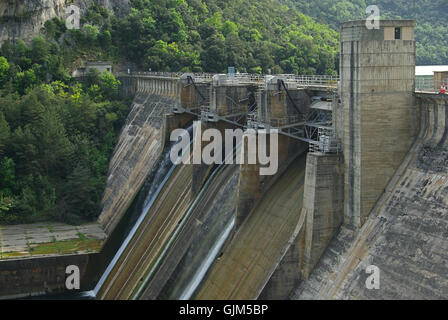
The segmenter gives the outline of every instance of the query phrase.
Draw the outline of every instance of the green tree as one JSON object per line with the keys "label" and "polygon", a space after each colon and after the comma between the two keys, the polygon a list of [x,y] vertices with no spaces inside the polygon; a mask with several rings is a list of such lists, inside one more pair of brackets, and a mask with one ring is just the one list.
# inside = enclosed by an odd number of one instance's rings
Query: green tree
{"label": "green tree", "polygon": [[10,66],[6,58],[2,56],[0,56],[0,82],[4,80],[6,77],[10,68]]}
{"label": "green tree", "polygon": [[100,80],[100,86],[104,94],[104,96],[110,98],[108,99],[113,99],[117,97],[120,84],[121,84],[120,81],[115,78],[113,74],[107,71],[106,71],[101,75]]}
{"label": "green tree", "polygon": [[5,118],[3,113],[1,111],[0,113],[0,156],[2,155],[9,140],[10,136],[10,128],[8,123]]}
{"label": "green tree", "polygon": [[31,56],[32,60],[36,63],[42,64],[47,61],[49,53],[50,48],[49,47],[49,43],[44,39],[40,37],[39,37],[32,39],[31,52]]}

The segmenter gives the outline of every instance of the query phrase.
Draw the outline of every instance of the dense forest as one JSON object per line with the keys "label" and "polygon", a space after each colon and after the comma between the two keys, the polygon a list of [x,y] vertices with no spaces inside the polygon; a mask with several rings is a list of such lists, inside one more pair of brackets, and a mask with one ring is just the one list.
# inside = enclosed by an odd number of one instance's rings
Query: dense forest
{"label": "dense forest", "polygon": [[223,72],[231,65],[241,72],[264,73],[336,74],[338,34],[329,27],[316,23],[310,18],[276,0],[252,1],[228,0],[132,0],[130,13],[119,17],[102,7],[93,6],[83,14],[80,29],[67,30],[64,21],[57,19],[46,22],[41,35],[28,44],[21,41],[5,42],[0,49],[0,224],[28,223],[45,220],[54,220],[76,224],[95,219],[100,212],[102,195],[104,191],[109,161],[121,127],[126,119],[129,104],[118,96],[119,83],[112,74],[91,72],[81,83],[70,77],[70,72],[85,60],[110,60],[119,64],[133,63],[144,70],[167,71]]}
{"label": "dense forest", "polygon": [[116,142],[116,135],[127,114],[127,106],[118,99],[118,82],[111,73],[98,74],[92,71],[83,84],[73,82],[63,68],[60,50],[57,45],[42,38],[35,38],[29,47],[20,40],[16,45],[6,44],[1,48],[0,68],[0,223],[23,223],[50,219],[78,224],[83,221],[95,218],[99,211],[99,207],[106,180],[109,158]]}
{"label": "dense forest", "polygon": [[235,66],[239,72],[266,73],[270,70],[274,73],[334,74],[338,47],[338,34],[326,26],[317,24],[311,19],[285,5],[281,5],[277,0],[252,1],[232,0],[188,0],[165,0],[161,1],[147,0],[133,0],[132,11],[125,19],[117,20],[112,19],[111,30],[113,41],[127,58],[138,63],[143,67],[155,70],[177,71],[182,70],[217,72],[226,71],[228,66]]}
{"label": "dense forest", "polygon": [[305,14],[315,18],[319,22],[327,24],[338,30],[340,22],[355,19],[368,17],[365,11],[369,5],[378,5],[382,19],[396,18],[401,19],[416,19],[417,23],[416,29],[417,51],[417,64],[422,65],[440,64],[448,66],[448,0],[373,0],[369,1],[361,0],[321,0],[317,1],[301,0],[288,0],[284,2],[296,7]]}

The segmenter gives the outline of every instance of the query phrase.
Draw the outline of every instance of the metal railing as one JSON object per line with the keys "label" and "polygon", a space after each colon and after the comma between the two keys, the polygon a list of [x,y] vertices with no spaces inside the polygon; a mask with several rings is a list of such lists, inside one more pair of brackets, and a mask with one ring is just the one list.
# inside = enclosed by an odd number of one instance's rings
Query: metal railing
{"label": "metal railing", "polygon": [[340,79],[339,76],[325,75],[300,75],[302,76],[294,75],[280,75],[286,78],[285,82],[290,83],[295,83],[299,86],[308,87],[320,87],[337,88]]}
{"label": "metal railing", "polygon": [[[286,74],[287,75],[277,75],[286,79],[286,83],[295,83],[300,86],[311,86],[334,87],[338,86],[339,76],[321,75],[302,75],[302,76]],[[266,75],[258,74],[239,73],[231,76],[227,73],[225,81],[239,83],[252,83],[260,85],[264,83]],[[145,76],[152,77],[158,77],[173,78],[177,79],[181,77],[183,73],[177,72],[140,72],[123,73],[123,75]],[[195,82],[210,82],[216,74],[210,73],[193,73]]]}
{"label": "metal railing", "polygon": [[[154,77],[160,77],[176,79],[180,79],[180,77],[185,73],[179,72],[145,72],[140,71],[136,72],[132,72],[129,74],[124,74],[127,75],[141,76]],[[214,74],[210,73],[193,73],[194,78],[195,82],[211,82],[212,78],[213,78]]]}
{"label": "metal railing", "polygon": [[285,116],[276,118],[266,119],[261,119],[256,115],[252,115],[251,117],[251,121],[253,122],[257,122],[264,125],[266,127],[276,128],[280,128],[296,124],[303,123],[304,121],[303,116],[297,115]]}
{"label": "metal railing", "polygon": [[[254,74],[236,74],[232,77],[237,81],[241,82],[258,83],[256,84],[264,83],[265,76],[264,75]],[[233,78],[231,78],[228,74],[228,78],[231,79]]]}
{"label": "metal railing", "polygon": [[194,76],[194,81],[197,83],[206,83],[211,82],[214,75],[215,74],[209,73],[195,73]]}
{"label": "metal railing", "polygon": [[183,74],[182,73],[174,72],[142,72],[138,71],[140,72],[135,72],[131,73],[132,75],[145,76],[155,77],[174,78],[181,78],[179,77]]}
{"label": "metal railing", "polygon": [[434,80],[431,78],[417,78],[415,84],[415,91],[418,92],[442,93],[443,91],[442,87],[444,86],[446,92],[446,87],[448,84],[448,79],[446,79],[442,81],[438,80]]}
{"label": "metal railing", "polygon": [[312,153],[318,153],[339,154],[342,152],[342,144],[340,139],[338,139],[333,130],[329,129],[319,128],[318,137],[318,141],[310,143],[310,147],[309,151]]}
{"label": "metal railing", "polygon": [[[325,75],[304,75],[282,74],[277,76],[284,78],[286,83],[294,83],[301,87],[320,87],[337,88],[340,80],[339,76]],[[415,92],[430,92],[439,93],[443,83],[448,84],[448,79],[441,81],[430,78],[416,78],[415,85]],[[259,85],[260,90],[262,90],[266,75],[254,74],[240,73],[232,76],[228,75],[226,80],[230,82],[241,83],[253,83]],[[121,72],[114,74],[117,76],[137,76],[160,77],[178,79],[184,74],[180,72],[145,72],[139,71],[129,73]],[[212,73],[193,73],[195,82],[202,83],[206,83],[211,82],[213,78],[216,74]]]}

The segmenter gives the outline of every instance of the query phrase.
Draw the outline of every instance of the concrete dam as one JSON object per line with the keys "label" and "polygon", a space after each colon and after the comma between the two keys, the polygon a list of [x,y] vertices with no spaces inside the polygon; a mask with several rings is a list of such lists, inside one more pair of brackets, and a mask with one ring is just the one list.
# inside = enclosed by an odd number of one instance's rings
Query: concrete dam
{"label": "concrete dam", "polygon": [[[102,299],[237,299],[444,299],[448,297],[447,260],[448,245],[447,96],[420,90],[415,86],[415,59],[414,20],[382,20],[380,29],[366,29],[364,21],[347,22],[341,25],[340,76],[306,76],[284,75],[138,73],[118,75],[122,83],[122,94],[135,97],[110,165],[110,173],[99,220],[108,238],[100,253],[52,258],[37,258],[33,261],[8,260],[0,262],[0,296],[28,294],[41,291],[39,281],[45,281],[49,292],[64,292],[64,265],[75,263],[81,267],[82,294]],[[253,164],[173,164],[169,156],[180,142],[170,141],[172,131],[183,128],[192,138],[200,130],[215,129],[224,136],[226,128],[257,134],[274,129],[278,131],[278,172],[274,175],[259,175],[265,164],[259,159]],[[33,270],[40,280],[26,286],[26,292],[11,284],[14,269]],[[250,155],[243,140],[222,152],[222,159],[235,159],[239,154]],[[381,276],[381,288],[371,290],[366,287],[369,266],[377,266]],[[183,159],[192,160],[194,153],[193,141],[189,152],[182,154]],[[200,141],[199,152],[207,147],[207,142]],[[396,28],[401,36],[396,40]]]}

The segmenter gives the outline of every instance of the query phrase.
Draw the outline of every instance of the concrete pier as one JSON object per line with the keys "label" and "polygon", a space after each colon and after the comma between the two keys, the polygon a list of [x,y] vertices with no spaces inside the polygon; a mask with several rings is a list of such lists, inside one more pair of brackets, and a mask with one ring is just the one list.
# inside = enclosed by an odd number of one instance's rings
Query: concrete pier
{"label": "concrete pier", "polygon": [[[297,156],[302,153],[307,149],[307,145],[302,142],[279,134],[278,139],[278,172],[272,176],[260,176],[260,169],[261,167],[257,156],[257,164],[249,164],[247,144],[244,145],[245,149],[244,154],[246,158],[240,166],[240,174],[238,186],[238,192],[235,229],[237,229],[243,222],[275,182],[283,173]],[[269,148],[269,136],[267,136],[268,150]],[[254,133],[254,138],[257,138]]]}
{"label": "concrete pier", "polygon": [[288,82],[287,77],[277,76],[267,76],[265,80],[264,90],[259,94],[258,109],[258,119],[262,122],[270,125],[273,127],[280,127],[294,123],[303,122],[304,116],[309,110],[309,106],[311,105],[311,97],[308,90],[298,88],[296,82]]}
{"label": "concrete pier", "polygon": [[341,155],[309,153],[307,159],[303,212],[306,216],[305,229],[305,245],[304,264],[302,272],[302,277],[307,279],[322,255],[325,251],[341,225],[343,221],[343,202],[344,198],[343,181],[343,159]]}
{"label": "concrete pier", "polygon": [[[370,212],[411,146],[417,134],[417,119],[413,95],[415,88],[415,43],[413,33],[415,21],[407,20],[390,21],[382,20],[380,29],[367,29],[365,20],[342,23],[341,34],[341,62],[340,66],[341,84],[341,94],[343,109],[343,141],[345,160],[345,221],[357,227],[362,226]],[[394,39],[390,33],[400,28],[401,39]]]}
{"label": "concrete pier", "polygon": [[227,74],[218,74],[213,77],[210,98],[210,110],[219,116],[225,116],[242,114],[244,119],[248,111],[248,103],[250,95],[255,99],[256,84],[252,82],[247,82],[236,80],[232,80]]}
{"label": "concrete pier", "polygon": [[287,299],[301,280],[307,279],[317,263],[338,231],[343,221],[343,161],[341,155],[337,155],[313,153],[308,153],[306,165],[303,205],[302,209],[297,213],[300,217],[294,231],[291,235],[284,253],[279,258],[273,268],[275,270],[258,298],[270,300]]}
{"label": "concrete pier", "polygon": [[186,73],[181,76],[179,80],[180,90],[180,107],[179,112],[192,111],[200,108],[201,106],[208,105],[210,100],[211,79],[201,79],[197,78],[194,74]]}

